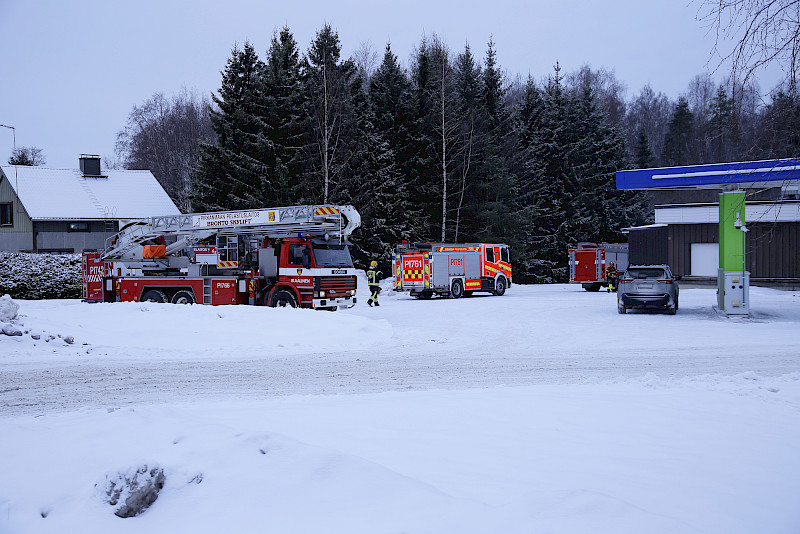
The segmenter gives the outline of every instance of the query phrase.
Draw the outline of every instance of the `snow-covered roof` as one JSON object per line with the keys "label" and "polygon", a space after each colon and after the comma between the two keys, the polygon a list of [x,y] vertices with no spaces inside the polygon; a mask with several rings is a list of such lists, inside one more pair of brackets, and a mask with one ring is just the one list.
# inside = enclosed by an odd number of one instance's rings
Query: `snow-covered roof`
{"label": "snow-covered roof", "polygon": [[97,220],[118,219],[135,219],[155,216],[179,214],[179,210],[149,170],[104,170],[101,177],[85,177],[79,169],[54,169],[30,166],[5,166],[0,167],[32,220],[93,219]]}

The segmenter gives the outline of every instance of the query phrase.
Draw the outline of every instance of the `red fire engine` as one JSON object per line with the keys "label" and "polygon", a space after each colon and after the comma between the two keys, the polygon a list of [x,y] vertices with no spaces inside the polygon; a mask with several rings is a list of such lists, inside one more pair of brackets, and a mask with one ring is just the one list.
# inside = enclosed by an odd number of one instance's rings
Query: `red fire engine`
{"label": "red fire engine", "polygon": [[327,309],[348,308],[356,304],[357,279],[346,239],[360,224],[360,214],[351,206],[326,206],[301,206],[156,217],[133,222],[108,239],[104,251],[83,251],[83,300],[89,302],[139,301],[212,304],[243,304]]}
{"label": "red fire engine", "polygon": [[608,284],[606,276],[608,266],[613,262],[620,275],[628,267],[628,244],[588,243],[579,243],[576,247],[568,249],[569,259],[569,283],[580,283],[586,291],[597,291]]}
{"label": "red fire engine", "polygon": [[430,299],[434,294],[456,298],[468,296],[477,291],[488,292],[500,296],[511,286],[512,278],[509,247],[504,244],[455,244],[433,243],[404,243],[397,246],[396,251],[393,255],[393,273],[395,277],[395,290],[400,291],[408,291],[416,298]]}

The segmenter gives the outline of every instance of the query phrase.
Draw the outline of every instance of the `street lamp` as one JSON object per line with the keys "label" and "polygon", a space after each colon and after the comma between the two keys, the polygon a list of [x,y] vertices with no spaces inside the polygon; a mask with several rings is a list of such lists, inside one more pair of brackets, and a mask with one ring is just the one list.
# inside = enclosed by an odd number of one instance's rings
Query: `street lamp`
{"label": "street lamp", "polygon": [[0,127],[8,128],[12,130],[13,138],[13,149],[12,156],[17,154],[16,153],[16,149],[15,132],[15,128],[12,126],[7,125],[3,124],[0,124]]}
{"label": "street lamp", "polygon": [[[13,140],[13,144],[12,159],[16,154],[16,144],[15,131],[15,127],[3,124],[0,124],[0,127],[8,128],[12,130]],[[14,165],[15,173],[15,184],[16,194],[19,198],[18,176],[17,169],[17,165]],[[19,206],[19,202],[15,203]]]}

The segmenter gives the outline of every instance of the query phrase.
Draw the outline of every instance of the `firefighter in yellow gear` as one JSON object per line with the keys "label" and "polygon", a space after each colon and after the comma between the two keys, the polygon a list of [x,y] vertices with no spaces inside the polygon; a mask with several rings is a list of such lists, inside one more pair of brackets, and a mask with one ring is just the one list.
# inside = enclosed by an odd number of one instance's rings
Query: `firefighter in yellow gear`
{"label": "firefighter in yellow gear", "polygon": [[616,292],[618,285],[618,280],[621,274],[616,268],[614,262],[610,262],[608,269],[606,270],[607,288],[607,292]]}
{"label": "firefighter in yellow gear", "polygon": [[367,272],[368,285],[371,292],[371,296],[368,300],[368,305],[372,308],[373,302],[375,306],[379,306],[378,295],[381,290],[379,283],[380,279],[383,277],[383,273],[379,270],[377,270],[378,262],[373,260],[370,264],[370,268]]}

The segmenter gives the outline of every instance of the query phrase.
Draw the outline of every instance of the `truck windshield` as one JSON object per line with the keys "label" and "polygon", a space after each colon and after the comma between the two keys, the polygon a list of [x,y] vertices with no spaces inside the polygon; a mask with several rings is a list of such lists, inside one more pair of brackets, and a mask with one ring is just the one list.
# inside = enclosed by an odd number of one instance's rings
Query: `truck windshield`
{"label": "truck windshield", "polygon": [[314,256],[318,267],[353,267],[352,260],[347,245],[341,244],[313,244]]}

